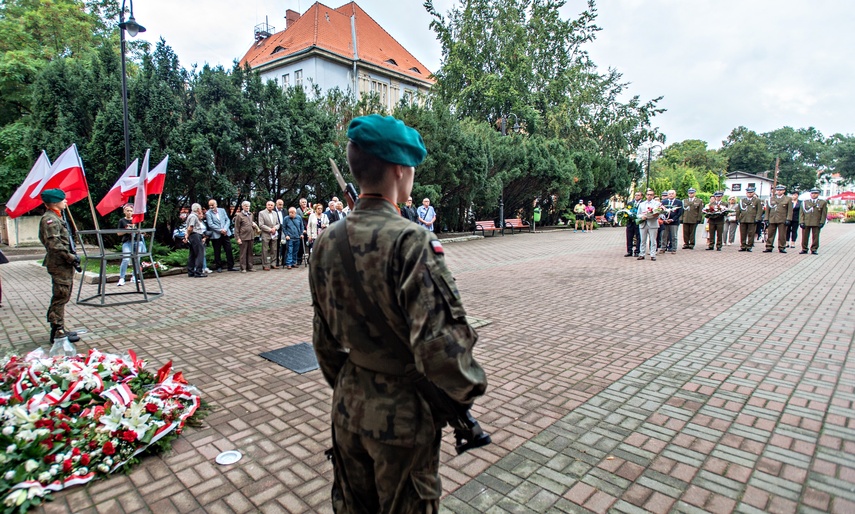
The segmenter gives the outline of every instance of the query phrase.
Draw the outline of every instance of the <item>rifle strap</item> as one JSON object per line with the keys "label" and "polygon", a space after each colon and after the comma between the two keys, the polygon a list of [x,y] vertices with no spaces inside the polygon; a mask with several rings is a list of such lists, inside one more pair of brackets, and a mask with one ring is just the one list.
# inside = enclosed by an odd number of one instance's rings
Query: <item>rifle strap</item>
{"label": "rifle strap", "polygon": [[362,284],[362,279],[356,269],[352,248],[350,244],[347,229],[348,216],[330,226],[332,233],[328,235],[335,240],[345,273],[349,278],[357,298],[357,304],[386,344],[386,348],[393,352],[400,363],[401,367],[384,365],[376,359],[351,349],[349,353],[349,360],[355,365],[366,370],[394,376],[411,378],[414,384],[419,384],[425,376],[415,370],[415,361],[412,353],[396,336],[386,320],[381,317],[379,306],[367,295]]}

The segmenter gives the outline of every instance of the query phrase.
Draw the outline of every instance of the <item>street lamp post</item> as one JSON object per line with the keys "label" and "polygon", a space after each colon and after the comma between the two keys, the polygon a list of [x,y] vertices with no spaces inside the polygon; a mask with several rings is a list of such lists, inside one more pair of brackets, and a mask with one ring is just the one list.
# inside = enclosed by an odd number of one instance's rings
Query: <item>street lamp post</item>
{"label": "street lamp post", "polygon": [[145,32],[146,28],[138,24],[135,19],[133,13],[133,1],[129,0],[130,5],[129,18],[126,22],[124,18],[125,6],[125,0],[123,0],[120,12],[120,21],[119,25],[120,31],[121,55],[122,89],[123,111],[123,123],[125,150],[125,168],[127,169],[130,165],[130,142],[127,91],[126,62],[126,47],[125,30],[133,38],[139,33]]}
{"label": "street lamp post", "polygon": [[648,147],[647,168],[646,186],[646,190],[650,190],[650,180],[651,160],[651,156],[653,148],[660,148],[660,154],[663,147],[657,144],[655,144]]}
{"label": "street lamp post", "polygon": [[[513,133],[519,133],[521,127],[518,121],[517,115],[513,113],[510,113],[501,115],[501,132],[503,136],[507,136],[507,128],[508,116],[514,116],[515,122],[512,128]],[[504,228],[504,213],[503,190],[503,182],[500,181],[499,218],[500,225]]]}

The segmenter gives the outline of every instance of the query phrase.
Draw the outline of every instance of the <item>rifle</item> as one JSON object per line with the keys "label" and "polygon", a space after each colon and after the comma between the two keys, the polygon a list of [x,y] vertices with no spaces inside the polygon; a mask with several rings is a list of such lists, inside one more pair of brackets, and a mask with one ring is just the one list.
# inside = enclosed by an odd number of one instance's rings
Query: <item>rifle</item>
{"label": "rifle", "polygon": [[351,210],[355,207],[358,197],[357,191],[352,183],[346,183],[335,162],[330,158],[329,160],[334,174],[338,183],[346,197],[347,203]]}
{"label": "rifle", "polygon": [[76,251],[76,246],[73,239],[72,232],[67,219],[65,210],[62,213],[64,223],[68,233],[69,253],[75,257],[75,259],[72,265],[78,273],[83,271],[80,264],[80,259]]}
{"label": "rifle", "polygon": [[485,433],[476,419],[471,415],[469,406],[457,402],[450,398],[445,392],[429,381],[425,375],[417,371],[414,365],[407,365],[407,376],[412,382],[416,389],[426,402],[431,406],[433,415],[441,421],[447,423],[453,428],[455,439],[455,449],[458,455],[472,449],[478,448],[491,444],[491,437]]}

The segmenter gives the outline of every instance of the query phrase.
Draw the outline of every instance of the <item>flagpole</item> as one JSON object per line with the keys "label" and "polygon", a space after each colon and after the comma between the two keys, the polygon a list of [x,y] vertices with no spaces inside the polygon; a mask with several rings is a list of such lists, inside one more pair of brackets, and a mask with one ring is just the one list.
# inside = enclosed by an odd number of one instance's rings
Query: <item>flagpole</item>
{"label": "flagpole", "polygon": [[91,195],[88,188],[88,183],[87,185],[87,196],[90,207],[91,212],[96,230],[100,231],[99,223],[98,222],[93,201]]}
{"label": "flagpole", "polygon": [[162,196],[162,192],[158,195],[158,199],[156,207],[155,217],[153,223],[153,227],[151,228],[155,229],[159,212],[159,209]]}

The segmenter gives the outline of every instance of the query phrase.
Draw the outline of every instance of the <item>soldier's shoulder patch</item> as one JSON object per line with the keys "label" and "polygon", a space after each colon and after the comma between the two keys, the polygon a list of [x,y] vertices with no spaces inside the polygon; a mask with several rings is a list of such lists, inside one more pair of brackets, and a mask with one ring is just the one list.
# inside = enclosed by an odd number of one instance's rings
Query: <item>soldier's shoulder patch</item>
{"label": "soldier's shoulder patch", "polygon": [[444,251],[441,242],[438,240],[433,240],[430,242],[432,250],[435,254],[444,255]]}

